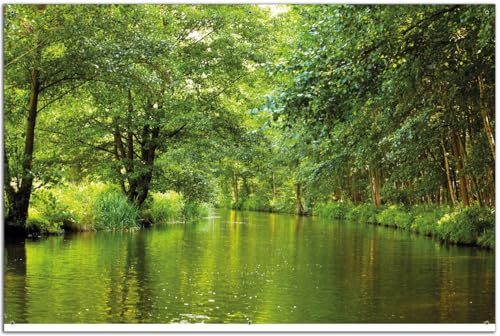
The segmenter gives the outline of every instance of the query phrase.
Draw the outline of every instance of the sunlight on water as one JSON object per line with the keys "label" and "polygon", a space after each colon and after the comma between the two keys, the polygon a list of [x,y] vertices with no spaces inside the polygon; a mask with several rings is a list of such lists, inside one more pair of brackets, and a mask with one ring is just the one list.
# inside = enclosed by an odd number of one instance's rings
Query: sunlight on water
{"label": "sunlight on water", "polygon": [[396,230],[353,223],[342,223],[283,215],[249,212],[219,211],[214,216],[189,224],[173,224],[133,233],[93,233],[54,237],[28,242],[24,245],[7,245],[5,249],[4,321],[39,323],[110,323],[114,322],[145,323],[297,323],[394,322],[494,322],[494,253],[478,249],[443,245],[433,240]]}

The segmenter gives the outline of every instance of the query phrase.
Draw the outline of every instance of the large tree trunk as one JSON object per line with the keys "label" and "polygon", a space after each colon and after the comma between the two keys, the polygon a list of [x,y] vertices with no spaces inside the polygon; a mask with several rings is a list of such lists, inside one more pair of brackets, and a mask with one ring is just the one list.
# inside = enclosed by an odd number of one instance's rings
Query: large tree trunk
{"label": "large tree trunk", "polygon": [[[153,174],[153,166],[155,158],[155,152],[157,147],[157,143],[159,139],[160,130],[158,126],[151,129],[147,124],[143,129],[143,143],[141,147],[141,160],[145,167],[142,167],[143,171],[136,180],[130,182],[130,190],[134,186],[134,191],[135,189],[137,194],[133,200],[139,208],[147,198]],[[129,195],[130,198],[133,195]]]}
{"label": "large tree trunk", "polygon": [[461,144],[461,140],[459,136],[455,133],[453,133],[452,138],[452,147],[454,152],[457,159],[457,167],[459,175],[460,186],[459,187],[460,197],[462,202],[465,206],[469,206],[470,202],[468,186],[467,178],[464,172],[464,162],[465,154],[462,149],[463,149],[463,145]]}
{"label": "large tree trunk", "polygon": [[[26,130],[26,134],[24,150],[24,155],[22,163],[22,176],[21,183],[18,190],[8,194],[9,207],[9,212],[6,221],[6,231],[10,231],[13,233],[23,230],[13,229],[12,226],[20,227],[24,227],[26,221],[28,216],[28,210],[32,189],[33,181],[34,177],[32,171],[33,156],[35,133],[36,122],[38,110],[38,101],[40,90],[40,75],[39,70],[33,68],[31,79],[31,85]],[[4,182],[10,185],[10,175],[9,180]],[[7,153],[4,152],[4,159]]]}
{"label": "large tree trunk", "polygon": [[379,170],[373,169],[369,169],[370,181],[371,188],[372,194],[372,200],[373,204],[377,207],[381,206],[382,202],[381,201],[381,196],[380,192],[381,188],[381,175]]}
{"label": "large tree trunk", "polygon": [[302,203],[301,189],[301,185],[300,183],[296,183],[296,197],[297,211],[298,215],[303,215],[306,213]]}
{"label": "large tree trunk", "polygon": [[452,206],[455,206],[455,198],[453,190],[453,186],[451,177],[450,172],[450,167],[448,159],[446,150],[444,146],[444,143],[441,139],[441,146],[443,153],[445,168],[449,193]]}

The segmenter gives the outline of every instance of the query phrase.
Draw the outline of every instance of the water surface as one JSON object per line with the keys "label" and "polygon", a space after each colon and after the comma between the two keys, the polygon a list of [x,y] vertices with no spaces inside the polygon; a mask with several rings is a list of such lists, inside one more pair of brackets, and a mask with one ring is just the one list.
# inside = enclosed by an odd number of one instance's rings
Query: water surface
{"label": "water surface", "polygon": [[131,233],[104,232],[59,236],[18,244],[6,244],[4,252],[4,322],[29,323],[169,323],[178,322],[237,323],[363,323],[385,322],[468,323],[495,322],[494,253],[476,248],[443,245],[434,240],[399,230],[361,224],[274,214],[217,210],[213,217],[188,224],[177,223]]}

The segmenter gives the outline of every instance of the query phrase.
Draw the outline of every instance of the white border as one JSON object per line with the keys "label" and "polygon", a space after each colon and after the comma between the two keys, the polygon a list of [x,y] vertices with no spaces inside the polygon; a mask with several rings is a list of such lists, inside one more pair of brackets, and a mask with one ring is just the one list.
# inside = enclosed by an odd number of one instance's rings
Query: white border
{"label": "white border", "polygon": [[443,332],[479,332],[490,333],[496,331],[496,324],[450,324],[370,324],[365,324],[249,324],[139,324],[4,324],[4,332],[41,332],[159,332],[163,331],[174,332],[354,332]]}
{"label": "white border", "polygon": [[[86,333],[100,332],[107,333],[135,333],[172,332],[193,333],[205,332],[260,333],[299,333],[318,332],[327,333],[331,332],[342,333],[370,333],[375,332],[410,333],[496,333],[496,324],[386,324],[382,323],[376,324],[257,324],[250,325],[242,324],[120,324],[3,324],[3,332],[31,334],[35,332],[43,332],[48,334],[65,332]],[[437,0],[433,1],[403,0],[399,1],[383,0],[314,0],[310,1],[304,0],[164,0],[34,0],[0,0],[0,5],[11,4],[34,4],[38,3],[57,4],[176,4],[337,4],[397,4],[401,5],[422,4],[494,4],[496,15],[496,37],[499,32],[500,5],[497,5],[495,0]],[[0,107],[2,114],[0,121],[0,145],[3,145],[3,90],[0,91],[1,102]],[[0,59],[2,74],[0,78],[0,85],[3,89],[3,45],[3,39],[0,39],[1,54]],[[500,88],[496,84],[495,91],[495,97],[496,107],[500,106]],[[3,314],[3,263],[1,264],[2,276],[0,291],[2,298],[0,305]],[[496,64],[496,79],[500,78],[500,69],[497,56],[495,52]],[[500,300],[495,290],[495,296],[496,320]],[[500,134],[500,122],[495,122],[495,134]],[[499,275],[495,273],[495,285],[499,284]],[[0,239],[3,239],[3,224],[0,228]],[[496,191],[500,186],[500,180],[496,178]],[[495,249],[496,265],[500,263],[498,256]],[[3,15],[0,14],[0,24],[3,28]],[[495,174],[500,167],[500,163],[496,162]],[[3,170],[0,178],[3,182]],[[0,156],[0,163],[4,158]],[[500,198],[496,200],[500,205]],[[0,255],[4,252],[2,247]],[[0,213],[4,212],[0,207]]]}

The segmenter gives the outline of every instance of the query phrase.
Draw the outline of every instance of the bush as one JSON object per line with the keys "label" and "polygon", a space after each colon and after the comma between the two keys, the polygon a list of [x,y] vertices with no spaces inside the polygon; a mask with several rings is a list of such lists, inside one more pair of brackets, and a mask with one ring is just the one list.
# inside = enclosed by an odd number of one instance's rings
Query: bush
{"label": "bush", "polygon": [[182,210],[182,215],[186,220],[190,220],[201,217],[210,215],[209,214],[209,206],[205,204],[201,204],[193,201],[189,201],[184,204],[184,206]]}
{"label": "bush", "polygon": [[87,231],[96,229],[95,224],[95,220],[96,212],[95,203],[100,194],[113,190],[113,191],[120,192],[116,187],[108,184],[100,183],[92,183],[81,185],[70,184],[58,190],[56,190],[57,196],[62,204],[67,208],[70,215],[71,221],[65,224],[65,229],[72,231]]}
{"label": "bush", "polygon": [[363,222],[373,224],[377,223],[377,216],[384,208],[378,208],[371,204],[361,204],[352,208],[348,211],[345,218],[351,221]]}
{"label": "bush", "polygon": [[30,208],[29,217],[26,222],[26,229],[28,233],[37,235],[40,234],[57,234],[62,232],[62,227],[61,223],[51,222],[42,214],[35,208]]}
{"label": "bush", "polygon": [[71,215],[66,205],[62,204],[54,195],[52,191],[44,189],[39,189],[34,192],[32,196],[28,213],[29,216],[26,222],[26,227],[29,232],[50,234],[62,232],[62,228],[65,223],[72,220]]}
{"label": "bush", "polygon": [[491,228],[484,230],[479,236],[477,240],[477,244],[482,247],[493,249],[495,249],[495,230],[494,228]]}
{"label": "bush", "polygon": [[184,205],[181,197],[178,193],[174,192],[170,192],[164,193],[153,192],[151,195],[150,203],[146,205],[148,207],[144,212],[150,215],[150,219],[153,223],[157,224],[161,224],[181,217]]}
{"label": "bush", "polygon": [[98,195],[95,201],[94,214],[94,221],[96,229],[114,230],[119,229],[138,229],[137,218],[137,207],[129,202],[128,201],[126,196],[119,191],[111,189],[109,189]]}
{"label": "bush", "polygon": [[467,208],[459,207],[455,208],[453,212],[445,215],[438,221],[438,234],[441,239],[455,243],[472,244],[478,242],[478,238],[482,235],[485,235],[480,239],[484,243],[489,239],[485,231],[494,230],[495,222],[494,210],[477,206],[472,206]]}
{"label": "bush", "polygon": [[329,202],[320,204],[315,207],[314,212],[316,214],[320,217],[335,219],[345,219],[348,212],[351,207],[351,203],[337,202]]}
{"label": "bush", "polygon": [[270,207],[272,212],[283,213],[296,214],[297,212],[297,207],[296,203],[295,198],[278,197],[274,199],[276,200],[270,200]]}
{"label": "bush", "polygon": [[385,209],[376,216],[377,222],[382,225],[395,227],[407,229],[410,229],[411,224],[413,221],[413,216],[402,207],[398,205],[391,205]]}
{"label": "bush", "polygon": [[414,220],[410,227],[412,231],[428,236],[436,237],[438,234],[437,223],[447,212],[448,214],[450,210],[449,206],[429,205],[424,205],[422,206],[417,206],[412,209]]}
{"label": "bush", "polygon": [[241,205],[241,209],[243,210],[258,211],[265,211],[269,212],[272,211],[271,204],[270,206],[270,201],[265,197],[261,195],[251,194],[248,198],[244,199]]}

